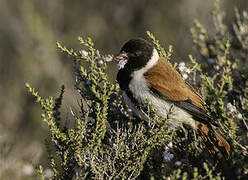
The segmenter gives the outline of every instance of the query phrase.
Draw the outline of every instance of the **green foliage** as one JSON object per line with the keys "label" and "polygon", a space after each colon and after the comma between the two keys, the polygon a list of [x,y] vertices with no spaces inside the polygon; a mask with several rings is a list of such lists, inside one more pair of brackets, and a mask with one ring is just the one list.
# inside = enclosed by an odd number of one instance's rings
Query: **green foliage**
{"label": "green foliage", "polygon": [[40,164],[38,171],[37,169],[37,173],[39,174],[41,180],[45,180],[45,178],[43,174],[44,172],[43,173],[43,168]]}
{"label": "green foliage", "polygon": [[[201,67],[191,55],[190,58],[194,68],[193,68],[199,75],[201,79],[198,83],[199,88],[201,89],[205,100],[209,106],[213,116],[216,122],[219,126],[222,133],[229,137],[232,147],[232,152],[230,160],[228,162],[230,167],[225,167],[222,174],[227,174],[227,177],[239,178],[243,178],[247,177],[247,167],[244,162],[247,161],[247,141],[245,137],[248,129],[246,125],[247,117],[247,110],[244,105],[248,97],[247,90],[247,78],[244,77],[247,70],[247,62],[244,61],[244,57],[248,55],[243,45],[248,39],[241,36],[247,24],[246,12],[243,12],[244,17],[241,17],[238,11],[236,9],[237,25],[235,22],[234,27],[235,31],[233,35],[226,25],[224,23],[224,19],[225,13],[221,11],[218,3],[217,2],[213,13],[213,19],[216,30],[215,34],[211,36],[201,24],[197,21],[194,21],[195,25],[191,30],[194,42],[201,55],[201,59],[204,60]],[[225,172],[232,172],[232,176]]]}
{"label": "green foliage", "polygon": [[[227,160],[213,161],[204,150],[203,145],[190,129],[190,134],[185,133],[185,128],[172,131],[168,130],[166,120],[170,118],[170,113],[174,110],[172,105],[171,111],[165,119],[157,116],[156,111],[148,100],[146,109],[147,121],[143,121],[133,116],[129,109],[123,104],[120,90],[116,82],[111,82],[107,73],[109,62],[114,58],[110,55],[102,55],[94,46],[93,41],[89,38],[78,37],[79,42],[83,47],[79,50],[69,49],[57,42],[58,49],[72,58],[75,76],[75,89],[80,94],[78,111],[70,109],[72,115],[63,120],[60,112],[65,86],[62,87],[58,98],[43,98],[28,83],[26,86],[31,94],[35,97],[42,109],[42,118],[49,128],[50,136],[47,142],[47,147],[54,179],[175,179],[245,179],[248,174],[247,140],[248,88],[248,81],[247,65],[244,58],[247,53],[245,49],[248,40],[243,31],[247,26],[247,16],[245,12],[241,17],[236,9],[237,22],[234,26],[236,32],[231,36],[227,25],[223,24],[224,15],[217,3],[213,13],[213,18],[216,31],[214,35],[210,35],[204,27],[195,19],[194,26],[191,30],[193,39],[201,60],[201,65],[190,55],[191,66],[190,70],[192,75],[190,80],[201,92],[219,129],[228,139],[232,147],[231,157]],[[167,52],[151,32],[146,32],[159,51],[160,55],[169,62],[173,51],[171,45]],[[69,120],[75,122],[73,126],[69,128],[64,122]],[[38,172],[41,178],[44,179],[42,166],[40,166]],[[234,45],[236,37],[240,43],[237,49]]]}
{"label": "green foliage", "polygon": [[[60,125],[61,119],[59,110],[62,102],[64,90],[64,86],[62,86],[60,95],[57,99],[49,98],[45,99],[39,96],[38,92],[31,88],[29,84],[25,84],[36,100],[41,106],[43,110],[42,118],[49,126],[51,135],[50,139],[54,152],[49,151],[50,157],[50,165],[53,170],[55,179],[87,178],[102,179],[108,178],[129,179],[134,179],[139,176],[141,172],[149,154],[154,148],[163,146],[169,139],[166,121],[156,116],[155,110],[149,102],[148,105],[147,117],[154,117],[148,119],[148,122],[136,122],[131,119],[129,110],[122,104],[118,85],[109,81],[106,71],[107,69],[107,57],[102,55],[94,48],[94,44],[90,38],[86,39],[79,37],[80,43],[87,49],[78,51],[71,49],[70,50],[58,43],[57,44],[60,50],[73,57],[75,77],[75,89],[80,93],[79,107],[80,109],[77,113],[71,110],[72,118],[75,122],[75,126],[69,129],[65,126]],[[41,167],[38,173],[42,174]]]}

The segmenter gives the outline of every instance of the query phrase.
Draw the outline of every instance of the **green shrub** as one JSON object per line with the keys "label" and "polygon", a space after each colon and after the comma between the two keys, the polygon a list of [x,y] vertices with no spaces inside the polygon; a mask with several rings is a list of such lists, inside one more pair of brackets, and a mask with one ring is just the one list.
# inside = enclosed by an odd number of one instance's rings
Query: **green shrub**
{"label": "green shrub", "polygon": [[[236,21],[233,26],[233,32],[223,23],[224,15],[217,3],[213,12],[213,19],[216,31],[211,35],[196,19],[191,30],[196,50],[199,54],[198,60],[191,55],[188,57],[191,62],[188,66],[190,70],[185,78],[193,84],[203,96],[215,121],[223,135],[227,138],[232,148],[230,158],[226,160],[215,161],[206,153],[204,146],[191,130],[180,129],[171,131],[167,127],[166,120],[170,118],[170,113],[163,119],[157,116],[156,112],[151,103],[147,103],[147,113],[149,117],[147,123],[133,116],[129,109],[123,104],[120,90],[116,82],[110,82],[107,71],[113,60],[113,55],[103,55],[95,48],[94,44],[90,38],[85,39],[80,36],[78,39],[83,48],[79,50],[69,49],[57,42],[58,48],[72,59],[75,76],[75,88],[80,96],[78,100],[78,110],[67,109],[71,112],[71,117],[62,118],[60,113],[65,87],[61,87],[59,98],[43,98],[30,85],[26,84],[28,89],[42,108],[42,118],[49,127],[50,135],[46,143],[54,179],[170,179],[244,179],[248,177],[247,133],[248,103],[248,72],[247,68],[248,46],[248,15],[245,11],[241,14],[236,10]],[[147,34],[165,59],[171,62],[172,46],[167,51],[161,46],[152,33],[148,32]],[[64,122],[69,119],[75,123],[70,129]],[[42,166],[38,169],[41,179],[45,179]],[[181,65],[175,63],[173,67],[177,68]]]}

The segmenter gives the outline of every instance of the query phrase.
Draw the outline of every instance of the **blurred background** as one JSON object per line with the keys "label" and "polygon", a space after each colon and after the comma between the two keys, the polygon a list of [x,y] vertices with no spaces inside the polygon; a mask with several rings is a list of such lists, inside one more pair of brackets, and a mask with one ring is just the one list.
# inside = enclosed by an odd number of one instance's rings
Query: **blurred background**
{"label": "blurred background", "polygon": [[[60,0],[10,0],[0,0],[0,159],[0,179],[35,179],[37,165],[42,164],[46,166],[47,162],[44,140],[48,135],[47,126],[41,121],[41,112],[34,100],[27,92],[24,83],[28,82],[39,91],[43,97],[58,95],[59,89],[63,83],[66,87],[64,103],[65,117],[69,114],[69,107],[76,105],[76,97],[73,84],[73,75],[71,59],[57,51],[56,42],[60,42],[69,47],[80,49],[77,39],[78,36],[91,37],[95,43],[96,47],[104,54],[117,54],[120,48],[125,41],[133,37],[142,37],[147,38],[146,31],[151,31],[165,48],[172,44],[174,48],[173,60],[178,61],[188,61],[188,54],[194,54],[193,45],[191,37],[190,28],[194,19],[198,19],[210,32],[214,26],[211,20],[211,11],[214,5],[214,0],[203,1],[195,0],[181,0],[173,1],[167,0],[161,1],[157,0],[149,1],[125,0],[106,1],[94,0],[76,0],[72,1]],[[223,0],[220,5],[226,13],[226,24],[231,26],[234,19],[234,7],[244,10],[248,8],[248,0]],[[47,177],[51,176],[51,171],[46,167],[45,173]],[[116,67],[112,67],[115,73]]]}

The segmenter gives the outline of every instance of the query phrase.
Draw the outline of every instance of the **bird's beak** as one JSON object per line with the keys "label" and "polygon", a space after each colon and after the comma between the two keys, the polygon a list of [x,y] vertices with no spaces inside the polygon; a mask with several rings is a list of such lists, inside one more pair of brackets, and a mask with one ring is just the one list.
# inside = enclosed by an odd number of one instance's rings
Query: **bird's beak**
{"label": "bird's beak", "polygon": [[117,58],[115,58],[118,65],[118,69],[120,70],[120,69],[124,68],[124,67],[128,60],[128,56],[126,52],[122,52],[115,57]]}
{"label": "bird's beak", "polygon": [[128,56],[126,52],[123,52],[119,53],[116,57],[116,62],[119,63],[120,61],[128,59]]}

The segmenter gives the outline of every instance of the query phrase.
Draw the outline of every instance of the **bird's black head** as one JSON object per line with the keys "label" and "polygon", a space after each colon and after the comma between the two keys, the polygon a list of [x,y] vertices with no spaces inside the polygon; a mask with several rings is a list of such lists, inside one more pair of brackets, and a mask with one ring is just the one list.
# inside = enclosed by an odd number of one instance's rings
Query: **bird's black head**
{"label": "bird's black head", "polygon": [[117,56],[117,60],[124,60],[124,62],[120,62],[119,65],[119,69],[124,68],[129,70],[130,71],[134,71],[140,69],[146,65],[151,58],[153,53],[154,47],[152,44],[145,40],[141,38],[135,38],[137,39],[132,39],[126,42],[121,49],[119,56]]}
{"label": "bird's black head", "polygon": [[[117,80],[122,90],[126,90],[128,87],[129,82],[130,82],[132,77],[132,73],[146,67],[148,63],[153,64],[155,60],[156,62],[158,56],[157,52],[152,44],[145,40],[140,38],[136,38],[138,39],[132,39],[126,42],[122,48],[121,49],[120,53],[116,58],[116,59],[118,63],[119,70],[117,76]],[[151,57],[156,56],[153,58]]]}

